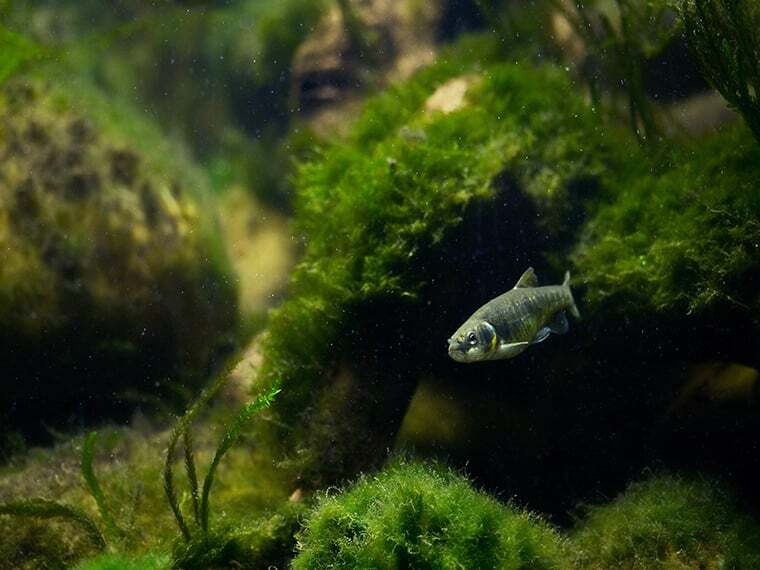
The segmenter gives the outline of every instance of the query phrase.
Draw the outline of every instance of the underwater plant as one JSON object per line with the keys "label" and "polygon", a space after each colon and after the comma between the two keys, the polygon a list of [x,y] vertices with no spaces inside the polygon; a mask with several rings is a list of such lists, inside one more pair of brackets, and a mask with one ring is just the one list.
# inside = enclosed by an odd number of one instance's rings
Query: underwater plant
{"label": "underwater plant", "polygon": [[581,569],[622,568],[661,569],[674,568],[756,568],[760,563],[760,525],[749,515],[741,511],[737,500],[722,484],[705,479],[687,479],[672,475],[658,475],[644,481],[631,484],[627,490],[610,503],[587,507],[578,529],[572,534],[570,544],[575,557],[574,566]]}
{"label": "underwater plant", "polygon": [[13,75],[22,72],[24,68],[34,64],[34,63],[43,59],[49,54],[42,46],[22,35],[6,28],[0,19],[0,86]]}
{"label": "underwater plant", "polygon": [[644,90],[643,67],[647,59],[653,58],[663,50],[676,34],[678,30],[673,21],[670,0],[659,0],[643,2],[635,0],[615,0],[614,4],[596,1],[586,2],[562,0],[551,0],[551,4],[566,20],[584,42],[592,60],[583,72],[595,105],[602,105],[602,87],[599,76],[600,67],[608,80],[622,85],[626,93],[630,127],[641,143],[656,143],[661,137],[661,130],[655,115],[654,107]]}
{"label": "underwater plant", "polygon": [[[258,568],[260,563],[279,563],[292,550],[293,536],[298,519],[307,502],[281,504],[268,514],[257,513],[243,524],[231,525],[227,517],[221,516],[223,527],[212,530],[210,523],[210,497],[216,473],[222,459],[240,437],[244,426],[256,412],[269,406],[279,391],[274,387],[243,407],[225,427],[223,435],[213,451],[204,479],[198,479],[193,441],[189,433],[190,425],[200,412],[227,382],[229,375],[226,369],[199,397],[180,419],[169,437],[165,467],[163,473],[164,491],[181,532],[175,543],[173,556],[165,555],[159,550],[134,562],[136,568],[161,567],[167,559],[175,568],[207,568],[211,565],[237,562],[240,568]],[[67,564],[98,551],[107,555],[93,562],[94,567],[111,567],[125,556],[144,552],[144,544],[148,541],[165,549],[167,538],[165,529],[145,528],[146,519],[138,511],[143,503],[143,480],[131,481],[133,488],[129,505],[123,505],[123,499],[117,512],[105,493],[93,468],[94,448],[96,435],[93,431],[83,441],[80,470],[86,490],[98,514],[96,519],[78,505],[41,498],[10,500],[0,504],[0,514],[33,519],[55,519],[78,525],[89,540],[89,545],[69,543]],[[189,501],[195,525],[188,524],[181,509],[185,501],[177,496],[173,475],[173,453],[180,439],[184,444],[184,464],[190,486]],[[55,538],[45,536],[44,544],[35,544],[28,554],[40,557],[44,564],[52,564],[60,557],[51,546],[57,543]],[[23,558],[23,536],[19,536],[16,544]],[[155,531],[163,535],[158,537],[149,536]]]}
{"label": "underwater plant", "polygon": [[686,32],[686,36],[701,65],[705,77],[744,118],[759,143],[760,141],[760,6],[751,0],[681,0],[679,4],[680,13]]}
{"label": "underwater plant", "polygon": [[345,569],[446,568],[507,570],[525,568],[541,569],[568,568],[564,541],[552,527],[538,517],[511,505],[505,505],[474,489],[467,479],[444,467],[397,461],[376,475],[363,477],[339,494],[323,493],[304,523],[304,530],[299,534],[298,553],[292,564],[293,570],[305,570],[326,568]]}
{"label": "underwater plant", "polygon": [[[206,389],[201,394],[176,424],[169,438],[163,474],[164,490],[181,535],[173,550],[173,567],[189,570],[233,565],[238,568],[254,569],[280,562],[284,552],[288,552],[298,518],[305,505],[298,503],[288,504],[266,517],[243,525],[212,530],[209,523],[209,499],[216,472],[222,458],[239,438],[243,428],[257,412],[270,406],[280,391],[279,387],[273,386],[243,407],[225,429],[225,433],[217,446],[201,486],[197,474],[192,439],[189,429],[191,424],[198,414],[221,389],[229,379],[229,370],[218,376],[217,380]],[[190,499],[195,528],[191,528],[184,515],[176,492],[172,465],[175,451],[181,437],[184,448],[184,465],[190,489]]]}
{"label": "underwater plant", "polygon": [[229,379],[229,369],[218,376],[216,381],[206,388],[175,425],[169,439],[163,475],[165,493],[182,535],[188,541],[191,537],[191,532],[182,512],[175,492],[172,466],[174,454],[179,438],[183,438],[186,470],[191,489],[192,509],[196,524],[204,534],[209,531],[209,497],[215,474],[221,460],[240,436],[242,428],[257,412],[270,406],[281,389],[275,385],[270,387],[267,392],[258,396],[251,402],[245,405],[226,429],[223,437],[217,447],[203,482],[202,489],[199,489],[191,436],[189,428],[198,413],[214,397]]}
{"label": "underwater plant", "polygon": [[[101,521],[100,525],[87,514],[77,507],[52,500],[37,498],[16,500],[0,503],[0,514],[41,519],[62,519],[80,525],[89,536],[97,551],[105,551],[112,540],[128,540],[130,528],[121,529],[116,523],[92,467],[96,437],[96,432],[91,432],[86,438],[82,449],[81,466],[81,474],[86,487],[97,506]],[[132,509],[136,508],[139,494],[135,492],[135,503]]]}

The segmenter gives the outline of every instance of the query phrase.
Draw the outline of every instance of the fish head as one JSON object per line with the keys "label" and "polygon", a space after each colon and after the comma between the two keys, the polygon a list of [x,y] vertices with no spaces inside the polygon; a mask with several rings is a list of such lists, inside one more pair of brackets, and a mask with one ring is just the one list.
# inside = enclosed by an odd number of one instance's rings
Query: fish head
{"label": "fish head", "polygon": [[490,323],[484,320],[470,321],[463,324],[448,340],[448,354],[454,361],[465,363],[489,360],[497,343],[496,331]]}

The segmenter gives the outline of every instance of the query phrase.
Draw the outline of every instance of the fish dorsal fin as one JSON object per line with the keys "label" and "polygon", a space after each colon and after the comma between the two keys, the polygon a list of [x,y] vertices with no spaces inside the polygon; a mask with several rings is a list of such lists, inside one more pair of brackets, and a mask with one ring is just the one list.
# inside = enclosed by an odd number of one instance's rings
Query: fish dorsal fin
{"label": "fish dorsal fin", "polygon": [[538,287],[538,280],[532,267],[529,267],[522,275],[513,288],[521,288]]}

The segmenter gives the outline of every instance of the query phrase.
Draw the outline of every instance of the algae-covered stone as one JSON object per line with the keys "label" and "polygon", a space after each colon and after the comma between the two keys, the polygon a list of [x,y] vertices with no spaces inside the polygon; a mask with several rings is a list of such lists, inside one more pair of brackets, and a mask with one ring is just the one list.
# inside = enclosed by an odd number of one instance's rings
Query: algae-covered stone
{"label": "algae-covered stone", "polygon": [[[692,337],[695,327],[708,324],[701,329],[704,337],[718,336],[702,345],[701,358],[732,358],[757,366],[757,348],[760,336],[757,325],[760,303],[757,285],[760,274],[760,183],[760,149],[744,127],[735,126],[722,132],[665,152],[655,160],[642,154],[635,159],[641,166],[623,173],[611,198],[598,204],[572,254],[578,276],[586,286],[587,312],[604,319],[624,317],[630,321],[652,323],[657,320],[681,331],[681,336]],[[748,332],[721,339],[731,328]]]}
{"label": "algae-covered stone", "polygon": [[172,567],[183,570],[201,570],[209,568],[237,568],[245,570],[256,570],[262,568],[286,568],[293,555],[296,540],[295,536],[300,526],[300,519],[306,510],[307,504],[298,502],[286,502],[273,512],[261,517],[254,518],[249,515],[242,525],[195,536],[188,542],[178,542],[175,546],[173,554]]}
{"label": "algae-covered stone", "polygon": [[[444,338],[465,317],[461,302],[472,296],[472,305],[504,291],[530,263],[547,269],[544,253],[574,231],[584,209],[580,197],[597,193],[615,134],[599,135],[595,114],[574,93],[566,72],[549,66],[534,68],[507,64],[485,67],[470,62],[474,44],[465,42],[460,53],[443,57],[440,63],[370,101],[347,140],[330,144],[312,161],[302,165],[297,178],[296,231],[305,242],[305,255],[292,276],[290,298],[273,314],[264,347],[263,377],[270,382],[280,382],[284,391],[272,410],[278,415],[268,442],[294,464],[304,485],[319,487],[378,463],[391,444],[421,373],[463,374],[448,364]],[[428,98],[455,79],[460,102],[445,114]]]}
{"label": "algae-covered stone", "polygon": [[330,568],[342,569],[449,568],[473,569],[488,568],[503,570],[523,568],[546,569],[568,567],[563,540],[549,525],[536,516],[509,505],[502,505],[494,499],[473,489],[466,479],[448,470],[417,464],[399,463],[372,477],[365,477],[336,497],[324,495],[311,514],[307,516],[304,530],[299,540],[299,553],[292,563],[295,570]]}
{"label": "algae-covered stone", "polygon": [[0,98],[0,246],[4,254],[0,270],[0,316],[4,369],[3,410],[14,409],[13,421],[39,426],[39,420],[50,421],[61,413],[90,416],[107,401],[109,406],[128,388],[141,388],[160,395],[164,379],[181,375],[187,380],[204,378],[218,351],[230,343],[236,320],[236,291],[211,210],[201,188],[192,188],[173,165],[159,167],[153,158],[133,150],[126,141],[105,130],[63,94],[54,94],[40,84],[18,83],[7,86]]}
{"label": "algae-covered stone", "polygon": [[705,480],[691,480],[665,475],[631,485],[626,491],[609,504],[591,507],[571,541],[576,568],[628,568],[632,569],[711,568],[756,568],[760,563],[760,526],[751,516],[740,509],[736,499],[721,484]]}

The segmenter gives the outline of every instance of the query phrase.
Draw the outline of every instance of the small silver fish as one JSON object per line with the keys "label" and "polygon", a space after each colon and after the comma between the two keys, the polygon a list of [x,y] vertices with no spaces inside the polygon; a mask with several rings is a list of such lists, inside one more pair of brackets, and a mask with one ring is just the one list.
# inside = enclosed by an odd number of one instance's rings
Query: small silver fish
{"label": "small silver fish", "polygon": [[562,285],[540,287],[532,266],[526,270],[512,289],[488,302],[476,311],[448,340],[448,354],[455,361],[464,363],[512,358],[524,351],[529,346],[544,341],[551,333],[564,334],[569,328],[565,310],[569,311],[575,318],[580,318],[569,284],[570,275],[567,271]]}

